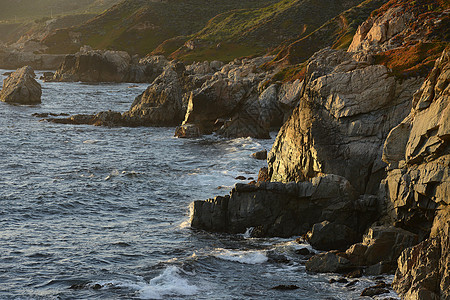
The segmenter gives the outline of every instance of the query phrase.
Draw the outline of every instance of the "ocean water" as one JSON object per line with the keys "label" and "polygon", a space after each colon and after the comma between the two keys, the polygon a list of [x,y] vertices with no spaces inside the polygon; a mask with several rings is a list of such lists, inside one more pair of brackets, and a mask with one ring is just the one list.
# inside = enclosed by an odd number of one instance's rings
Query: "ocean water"
{"label": "ocean water", "polygon": [[[296,243],[293,239],[253,239],[244,233],[237,235],[214,234],[189,228],[189,206],[192,201],[227,194],[235,182],[249,182],[266,163],[253,159],[251,153],[270,148],[275,134],[271,140],[239,139],[223,139],[212,135],[196,139],[178,139],[173,137],[174,128],[115,128],[53,124],[34,117],[32,113],[93,113],[105,110],[125,111],[147,85],[117,84],[41,83],[43,88],[42,104],[35,106],[13,106],[0,101],[0,299],[304,299],[358,299],[363,288],[374,284],[375,278],[362,278],[351,287],[328,281],[338,275],[306,274],[304,266],[305,258],[295,253],[296,249],[310,246]],[[281,284],[299,286],[295,291],[281,291],[270,289]],[[235,180],[240,174],[249,180]],[[0,81],[3,77],[4,70],[0,70]]]}

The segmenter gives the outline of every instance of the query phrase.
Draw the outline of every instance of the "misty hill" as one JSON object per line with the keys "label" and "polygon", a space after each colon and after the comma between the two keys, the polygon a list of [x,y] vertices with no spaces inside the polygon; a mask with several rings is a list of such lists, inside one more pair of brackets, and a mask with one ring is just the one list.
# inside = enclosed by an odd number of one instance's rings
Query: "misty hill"
{"label": "misty hill", "polygon": [[119,0],[75,0],[77,1],[69,0],[0,0],[0,21],[5,20],[16,21],[14,20],[32,19],[55,16],[61,14],[78,14],[95,13],[97,14],[121,1]]}

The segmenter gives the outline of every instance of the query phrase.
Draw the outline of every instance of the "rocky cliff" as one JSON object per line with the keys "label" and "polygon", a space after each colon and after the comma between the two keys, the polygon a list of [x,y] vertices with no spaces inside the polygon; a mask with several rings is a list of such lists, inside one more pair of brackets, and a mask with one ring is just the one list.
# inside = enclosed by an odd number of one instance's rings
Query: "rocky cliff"
{"label": "rocky cliff", "polygon": [[361,60],[357,54],[340,50],[324,49],[315,54],[308,63],[299,104],[288,121],[284,124],[279,133],[268,158],[270,176],[272,180],[285,182],[306,180],[322,173],[342,175],[362,194],[367,193],[376,194],[381,179],[385,176],[384,169],[385,165],[381,160],[383,142],[390,130],[405,117],[410,108],[410,97],[422,82],[424,78],[397,79],[387,67],[374,64],[367,60]]}
{"label": "rocky cliff", "polygon": [[413,107],[409,115],[397,126],[390,133],[384,145],[383,159],[389,164],[388,176],[385,181],[386,196],[390,204],[390,216],[396,221],[397,225],[420,234],[423,238],[429,236],[426,240],[414,247],[404,251],[398,261],[399,266],[394,283],[395,289],[404,297],[408,299],[448,299],[450,287],[449,261],[450,193],[450,89],[449,85],[450,71],[450,49],[446,49],[436,64],[427,80],[413,97]]}

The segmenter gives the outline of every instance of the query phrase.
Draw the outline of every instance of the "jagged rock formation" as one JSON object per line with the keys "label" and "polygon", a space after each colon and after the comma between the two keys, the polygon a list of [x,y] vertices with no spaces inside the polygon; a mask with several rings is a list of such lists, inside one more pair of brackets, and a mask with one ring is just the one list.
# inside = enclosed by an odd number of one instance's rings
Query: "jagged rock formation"
{"label": "jagged rock formation", "polygon": [[136,98],[129,110],[123,114],[123,123],[134,126],[178,126],[183,119],[186,110],[187,103],[183,99],[183,85],[181,81],[184,74],[185,68],[182,63],[176,64],[167,65],[164,70],[142,94]]}
{"label": "jagged rock formation", "polygon": [[388,175],[385,181],[386,197],[391,205],[390,216],[396,221],[398,225],[418,233],[422,237],[427,237],[431,230],[430,237],[415,247],[405,250],[399,260],[394,287],[402,296],[408,299],[448,299],[450,286],[449,235],[450,213],[450,142],[450,89],[449,85],[450,71],[450,52],[448,47],[436,63],[434,68],[427,80],[413,97],[413,107],[409,115],[396,127],[391,131],[385,143],[384,148],[383,158],[389,165]]}
{"label": "jagged rock formation", "polygon": [[[179,137],[193,137],[214,132],[227,137],[242,137],[269,138],[270,131],[274,128],[279,128],[296,104],[301,84],[297,81],[292,83],[265,85],[271,74],[258,68],[272,57],[236,60],[226,65],[218,61],[198,63],[185,66],[182,62],[169,62],[160,56],[148,57],[140,61],[140,65],[130,69],[120,53],[93,51],[89,50],[74,56],[69,56],[54,76],[57,80],[75,80],[83,77],[83,81],[101,81],[106,79],[120,81],[130,78],[130,70],[134,70],[135,80],[144,73],[135,71],[145,69],[146,78],[158,75],[146,91],[137,97],[128,111],[123,113],[121,118],[114,118],[118,121],[114,126],[177,126],[184,120],[183,124],[176,129],[175,135]],[[77,116],[64,119],[52,118],[47,120],[60,123],[91,124],[112,126],[111,122],[104,123],[93,114],[85,117]],[[95,67],[91,60],[100,64]]]}
{"label": "jagged rock formation", "polygon": [[35,75],[33,69],[28,66],[19,69],[12,73],[4,80],[2,89],[0,92],[0,100],[8,103],[19,104],[37,104],[41,103],[41,98],[42,92],[40,84],[34,79]]}
{"label": "jagged rock formation", "polygon": [[448,48],[436,63],[435,67],[427,80],[413,98],[413,107],[409,115],[397,126],[391,131],[384,145],[383,160],[389,164],[389,169],[385,184],[387,197],[392,205],[390,213],[400,226],[419,233],[423,236],[428,235],[433,219],[435,210],[442,205],[450,205],[450,171],[449,167],[450,159],[450,100],[448,83],[450,72],[450,53]]}
{"label": "jagged rock formation", "polygon": [[400,81],[384,66],[356,60],[352,53],[329,49],[318,51],[309,61],[305,78],[303,82],[300,102],[290,118],[281,129],[268,158],[271,180],[284,182],[306,180],[322,173],[337,174],[346,177],[361,194],[377,192],[379,182],[385,176],[384,169],[385,165],[381,160],[382,144],[389,131],[404,118],[410,107],[410,96],[422,83],[423,78],[416,78]]}
{"label": "jagged rock formation", "polygon": [[252,236],[280,236],[285,237],[304,234],[316,223],[326,220],[333,223],[347,226],[361,233],[377,216],[376,212],[377,208],[375,203],[358,199],[357,194],[345,178],[334,175],[328,175],[321,177],[317,177],[310,181],[286,184],[271,182],[259,182],[255,185],[236,184],[230,195],[207,200],[194,202],[191,227],[213,231],[236,233],[244,233],[247,228],[254,227]]}
{"label": "jagged rock formation", "polygon": [[398,260],[398,267],[393,284],[394,289],[405,299],[450,299],[450,211],[449,206],[447,206],[437,212],[431,232],[430,238],[411,248],[405,250]]}
{"label": "jagged rock formation", "polygon": [[393,49],[399,47],[410,46],[416,43],[430,42],[436,39],[445,40],[449,23],[448,12],[444,10],[445,6],[435,1],[421,1],[421,2],[402,0],[391,0],[378,10],[369,18],[359,26],[351,43],[348,49],[349,52],[355,52],[362,51],[366,53],[376,53]]}
{"label": "jagged rock formation", "polygon": [[271,129],[281,126],[286,114],[290,113],[290,108],[295,99],[295,90],[299,83],[290,83],[280,87],[274,84],[265,88],[261,86],[271,75],[258,68],[264,63],[272,59],[269,57],[259,57],[261,58],[237,60],[222,67],[220,71],[216,72],[198,89],[192,91],[189,99],[187,111],[183,124],[177,131],[177,136],[182,137],[187,127],[191,128],[195,126],[200,134],[208,134],[214,131],[223,136],[230,137],[245,137],[268,138]]}

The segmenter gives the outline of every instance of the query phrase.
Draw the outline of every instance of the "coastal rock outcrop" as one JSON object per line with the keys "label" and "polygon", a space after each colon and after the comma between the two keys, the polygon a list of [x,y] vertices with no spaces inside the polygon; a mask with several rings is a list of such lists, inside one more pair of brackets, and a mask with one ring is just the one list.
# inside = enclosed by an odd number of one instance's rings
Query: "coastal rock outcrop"
{"label": "coastal rock outcrop", "polygon": [[[242,137],[269,138],[270,129],[280,127],[286,115],[290,113],[295,96],[294,87],[280,89],[279,85],[273,84],[263,88],[261,84],[269,80],[270,74],[260,69],[260,66],[271,59],[271,57],[259,57],[251,59],[236,60],[221,67],[220,71],[215,72],[200,88],[193,90],[189,98],[187,112],[181,128],[189,126],[198,128],[199,134],[209,134],[213,132],[226,137]],[[200,69],[204,72],[208,72],[214,68],[205,66]],[[187,130],[176,129],[181,135],[176,136],[183,137],[182,133]]]}
{"label": "coastal rock outcrop", "polygon": [[4,102],[18,104],[37,104],[41,103],[41,98],[42,92],[40,84],[34,79],[35,77],[34,71],[30,66],[26,66],[17,70],[9,75],[3,82],[3,86],[0,92],[0,100]]}
{"label": "coastal rock outcrop", "polygon": [[24,66],[30,66],[36,70],[56,70],[65,59],[65,55],[61,54],[44,54],[29,52],[24,52],[15,50],[9,51],[2,52],[0,50],[0,68],[5,69],[15,69],[20,68]]}
{"label": "coastal rock outcrop", "polygon": [[123,114],[123,123],[133,126],[175,126],[180,124],[185,114],[187,103],[183,101],[183,86],[181,80],[184,70],[184,66],[181,62],[177,64],[171,64],[165,67],[163,71],[143,93],[135,99],[129,110]]}
{"label": "coastal rock outcrop", "polygon": [[93,50],[89,47],[82,47],[79,52],[65,56],[64,62],[60,66],[56,72],[53,79],[55,81],[71,82],[75,81],[90,82],[152,82],[155,78],[161,74],[168,62],[164,57],[158,56],[144,58],[138,61],[130,56],[126,51],[113,51]]}
{"label": "coastal rock outcrop", "polygon": [[276,182],[259,182],[254,185],[237,184],[228,196],[221,196],[203,201],[194,201],[191,218],[191,226],[195,228],[218,232],[241,233],[245,232],[248,228],[253,227],[252,236],[279,236],[286,237],[305,234],[315,224],[323,221],[327,221],[348,226],[357,232],[362,233],[377,217],[377,203],[363,202],[357,197],[357,193],[345,178],[335,175],[327,175],[314,178],[309,181],[285,184]]}
{"label": "coastal rock outcrop", "polygon": [[410,96],[423,83],[423,78],[413,78],[399,81],[386,66],[372,64],[367,61],[359,61],[350,52],[328,49],[323,49],[315,54],[309,61],[299,103],[288,120],[282,127],[268,157],[269,171],[272,181],[286,182],[307,180],[323,173],[344,176],[360,193],[377,194],[378,184],[385,175],[384,167],[386,166],[381,160],[383,142],[389,131],[405,117],[411,106]]}
{"label": "coastal rock outcrop", "polygon": [[366,274],[372,275],[376,275],[393,272],[396,268],[396,262],[403,250],[416,244],[418,240],[417,235],[402,229],[391,226],[372,226],[364,236],[362,242],[354,244],[344,251],[340,252],[335,250],[318,254],[310,258],[306,264],[307,271],[324,273],[335,272],[346,272],[356,269],[364,269]]}

